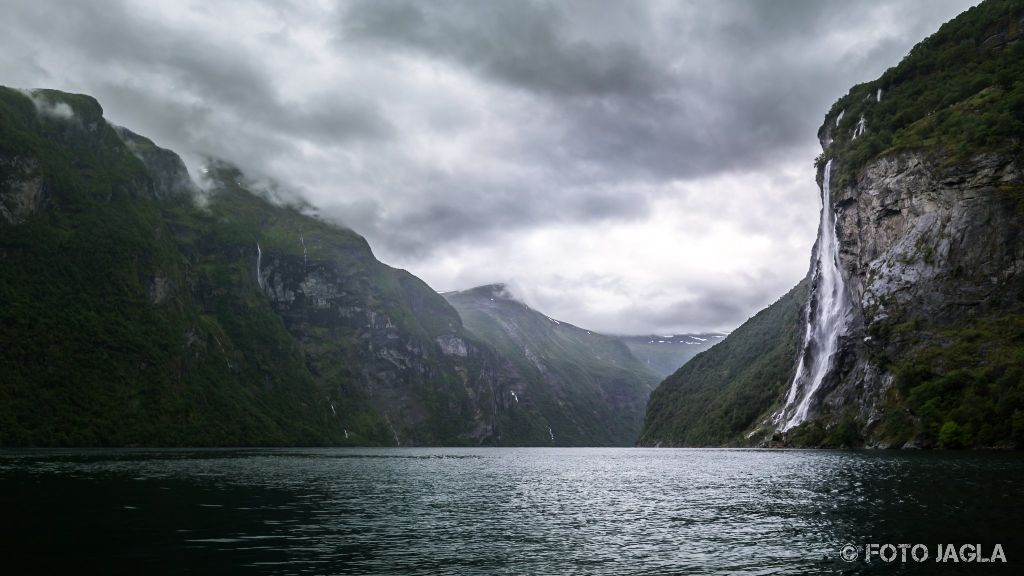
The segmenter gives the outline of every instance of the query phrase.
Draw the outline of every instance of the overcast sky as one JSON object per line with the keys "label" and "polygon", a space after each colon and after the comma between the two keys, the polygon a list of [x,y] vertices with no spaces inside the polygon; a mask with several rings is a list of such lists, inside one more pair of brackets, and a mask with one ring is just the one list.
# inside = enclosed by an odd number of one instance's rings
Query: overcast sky
{"label": "overcast sky", "polygon": [[441,292],[506,281],[523,300],[551,316],[605,332],[630,333],[731,330],[792,287],[807,271],[820,207],[811,161],[820,152],[815,133],[830,105],[854,84],[873,79],[939,26],[976,2],[965,0],[612,2],[440,1],[293,2],[5,0],[0,26],[0,84],[25,88],[45,87],[91,94],[99,99],[108,118],[183,154],[194,174],[203,155],[223,157],[257,178],[272,178],[306,198],[320,213],[365,235],[381,261],[410,270]]}

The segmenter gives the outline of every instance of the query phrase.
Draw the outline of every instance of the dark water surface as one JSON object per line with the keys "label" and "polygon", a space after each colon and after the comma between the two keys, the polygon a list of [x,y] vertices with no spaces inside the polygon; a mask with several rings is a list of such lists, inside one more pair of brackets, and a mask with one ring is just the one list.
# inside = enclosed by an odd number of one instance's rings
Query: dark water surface
{"label": "dark water surface", "polygon": [[[952,453],[627,449],[290,449],[276,450],[0,451],[0,511],[3,515],[4,574],[94,573],[129,574],[702,574],[952,573],[967,574],[1024,574],[1024,457],[1015,453]],[[930,557],[924,562],[841,561],[842,545],[926,543]],[[981,544],[985,558],[1000,543],[1008,564],[936,563],[936,544]]]}

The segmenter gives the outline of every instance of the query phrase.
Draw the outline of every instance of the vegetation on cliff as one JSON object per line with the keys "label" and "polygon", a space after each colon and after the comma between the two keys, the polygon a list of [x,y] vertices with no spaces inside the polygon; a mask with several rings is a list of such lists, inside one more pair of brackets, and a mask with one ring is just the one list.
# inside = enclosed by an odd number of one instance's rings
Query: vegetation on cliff
{"label": "vegetation on cliff", "polygon": [[821,165],[829,158],[838,158],[834,191],[852,181],[859,170],[874,158],[903,149],[938,149],[952,163],[984,151],[1021,151],[1024,139],[1024,7],[1019,0],[989,0],[970,9],[944,25],[934,34],[916,45],[898,65],[889,69],[876,80],[857,85],[835,103],[827,115],[820,136],[831,135],[831,142],[817,162]]}
{"label": "vegetation on cliff", "polygon": [[[101,107],[90,97],[41,91],[31,95],[0,87],[0,153],[4,199],[10,203],[29,190],[33,205],[22,210],[23,223],[0,223],[0,413],[0,445],[185,445],[306,444],[337,439],[324,414],[329,408],[310,377],[303,373],[300,353],[274,318],[248,307],[237,319],[246,329],[225,329],[222,319],[196,308],[187,287],[188,263],[182,257],[153,192],[156,184],[143,162],[129,151],[114,129],[103,120]],[[262,345],[245,352],[253,356],[274,355],[275,363],[234,365],[245,344],[234,339],[244,334]]]}

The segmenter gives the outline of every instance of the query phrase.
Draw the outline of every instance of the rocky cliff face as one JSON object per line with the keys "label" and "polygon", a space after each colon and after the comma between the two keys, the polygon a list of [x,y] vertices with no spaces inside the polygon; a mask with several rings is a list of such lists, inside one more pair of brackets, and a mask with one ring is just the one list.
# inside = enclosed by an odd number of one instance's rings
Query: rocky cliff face
{"label": "rocky cliff face", "polygon": [[855,318],[842,338],[832,373],[815,402],[816,416],[827,429],[845,416],[855,415],[867,440],[885,444],[895,441],[877,427],[894,407],[906,407],[891,394],[903,358],[943,338],[942,331],[1021,311],[1024,285],[1024,239],[1020,192],[1024,183],[1019,156],[1002,153],[983,153],[956,164],[934,151],[904,151],[875,159],[863,168],[853,182],[833,192],[840,266],[854,304]]}
{"label": "rocky cliff face", "polygon": [[[839,268],[852,309],[821,387],[812,399],[810,416],[803,427],[783,436],[793,442],[814,444],[843,427],[843,442],[885,446],[916,445],[966,446],[1020,444],[1024,413],[1017,395],[1024,387],[1019,370],[1024,343],[1020,329],[1024,298],[1024,176],[1021,147],[1024,130],[1024,84],[1015,80],[1024,48],[1019,41],[1024,11],[1014,2],[988,1],[955,19],[913,50],[906,60],[874,82],[854,87],[826,117],[819,134],[824,153],[819,164],[818,182],[828,175],[823,160],[832,162],[829,203],[834,214]],[[820,294],[815,283],[812,298]]]}
{"label": "rocky cliff face", "polygon": [[[946,24],[876,80],[855,86],[830,109],[818,133],[824,153],[816,160],[818,184],[823,192],[822,221],[800,316],[782,314],[781,300],[672,376],[653,392],[642,442],[692,445],[705,443],[816,446],[1024,447],[1024,81],[1024,7],[1015,0],[987,0]],[[776,359],[752,378],[731,368]],[[722,410],[717,415],[691,406],[729,406],[732,397],[740,410]],[[759,327],[761,345],[751,347],[748,335]],[[797,334],[804,335],[799,348],[791,348]]]}

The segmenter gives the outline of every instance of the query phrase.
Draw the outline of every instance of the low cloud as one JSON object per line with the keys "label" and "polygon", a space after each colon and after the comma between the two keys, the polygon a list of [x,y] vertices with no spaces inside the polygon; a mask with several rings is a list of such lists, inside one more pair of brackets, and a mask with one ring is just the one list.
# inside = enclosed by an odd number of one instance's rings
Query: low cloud
{"label": "low cloud", "polygon": [[52,100],[41,94],[38,91],[21,89],[20,91],[30,98],[38,114],[45,117],[63,120],[70,120],[75,118],[75,113],[71,106],[64,102]]}

